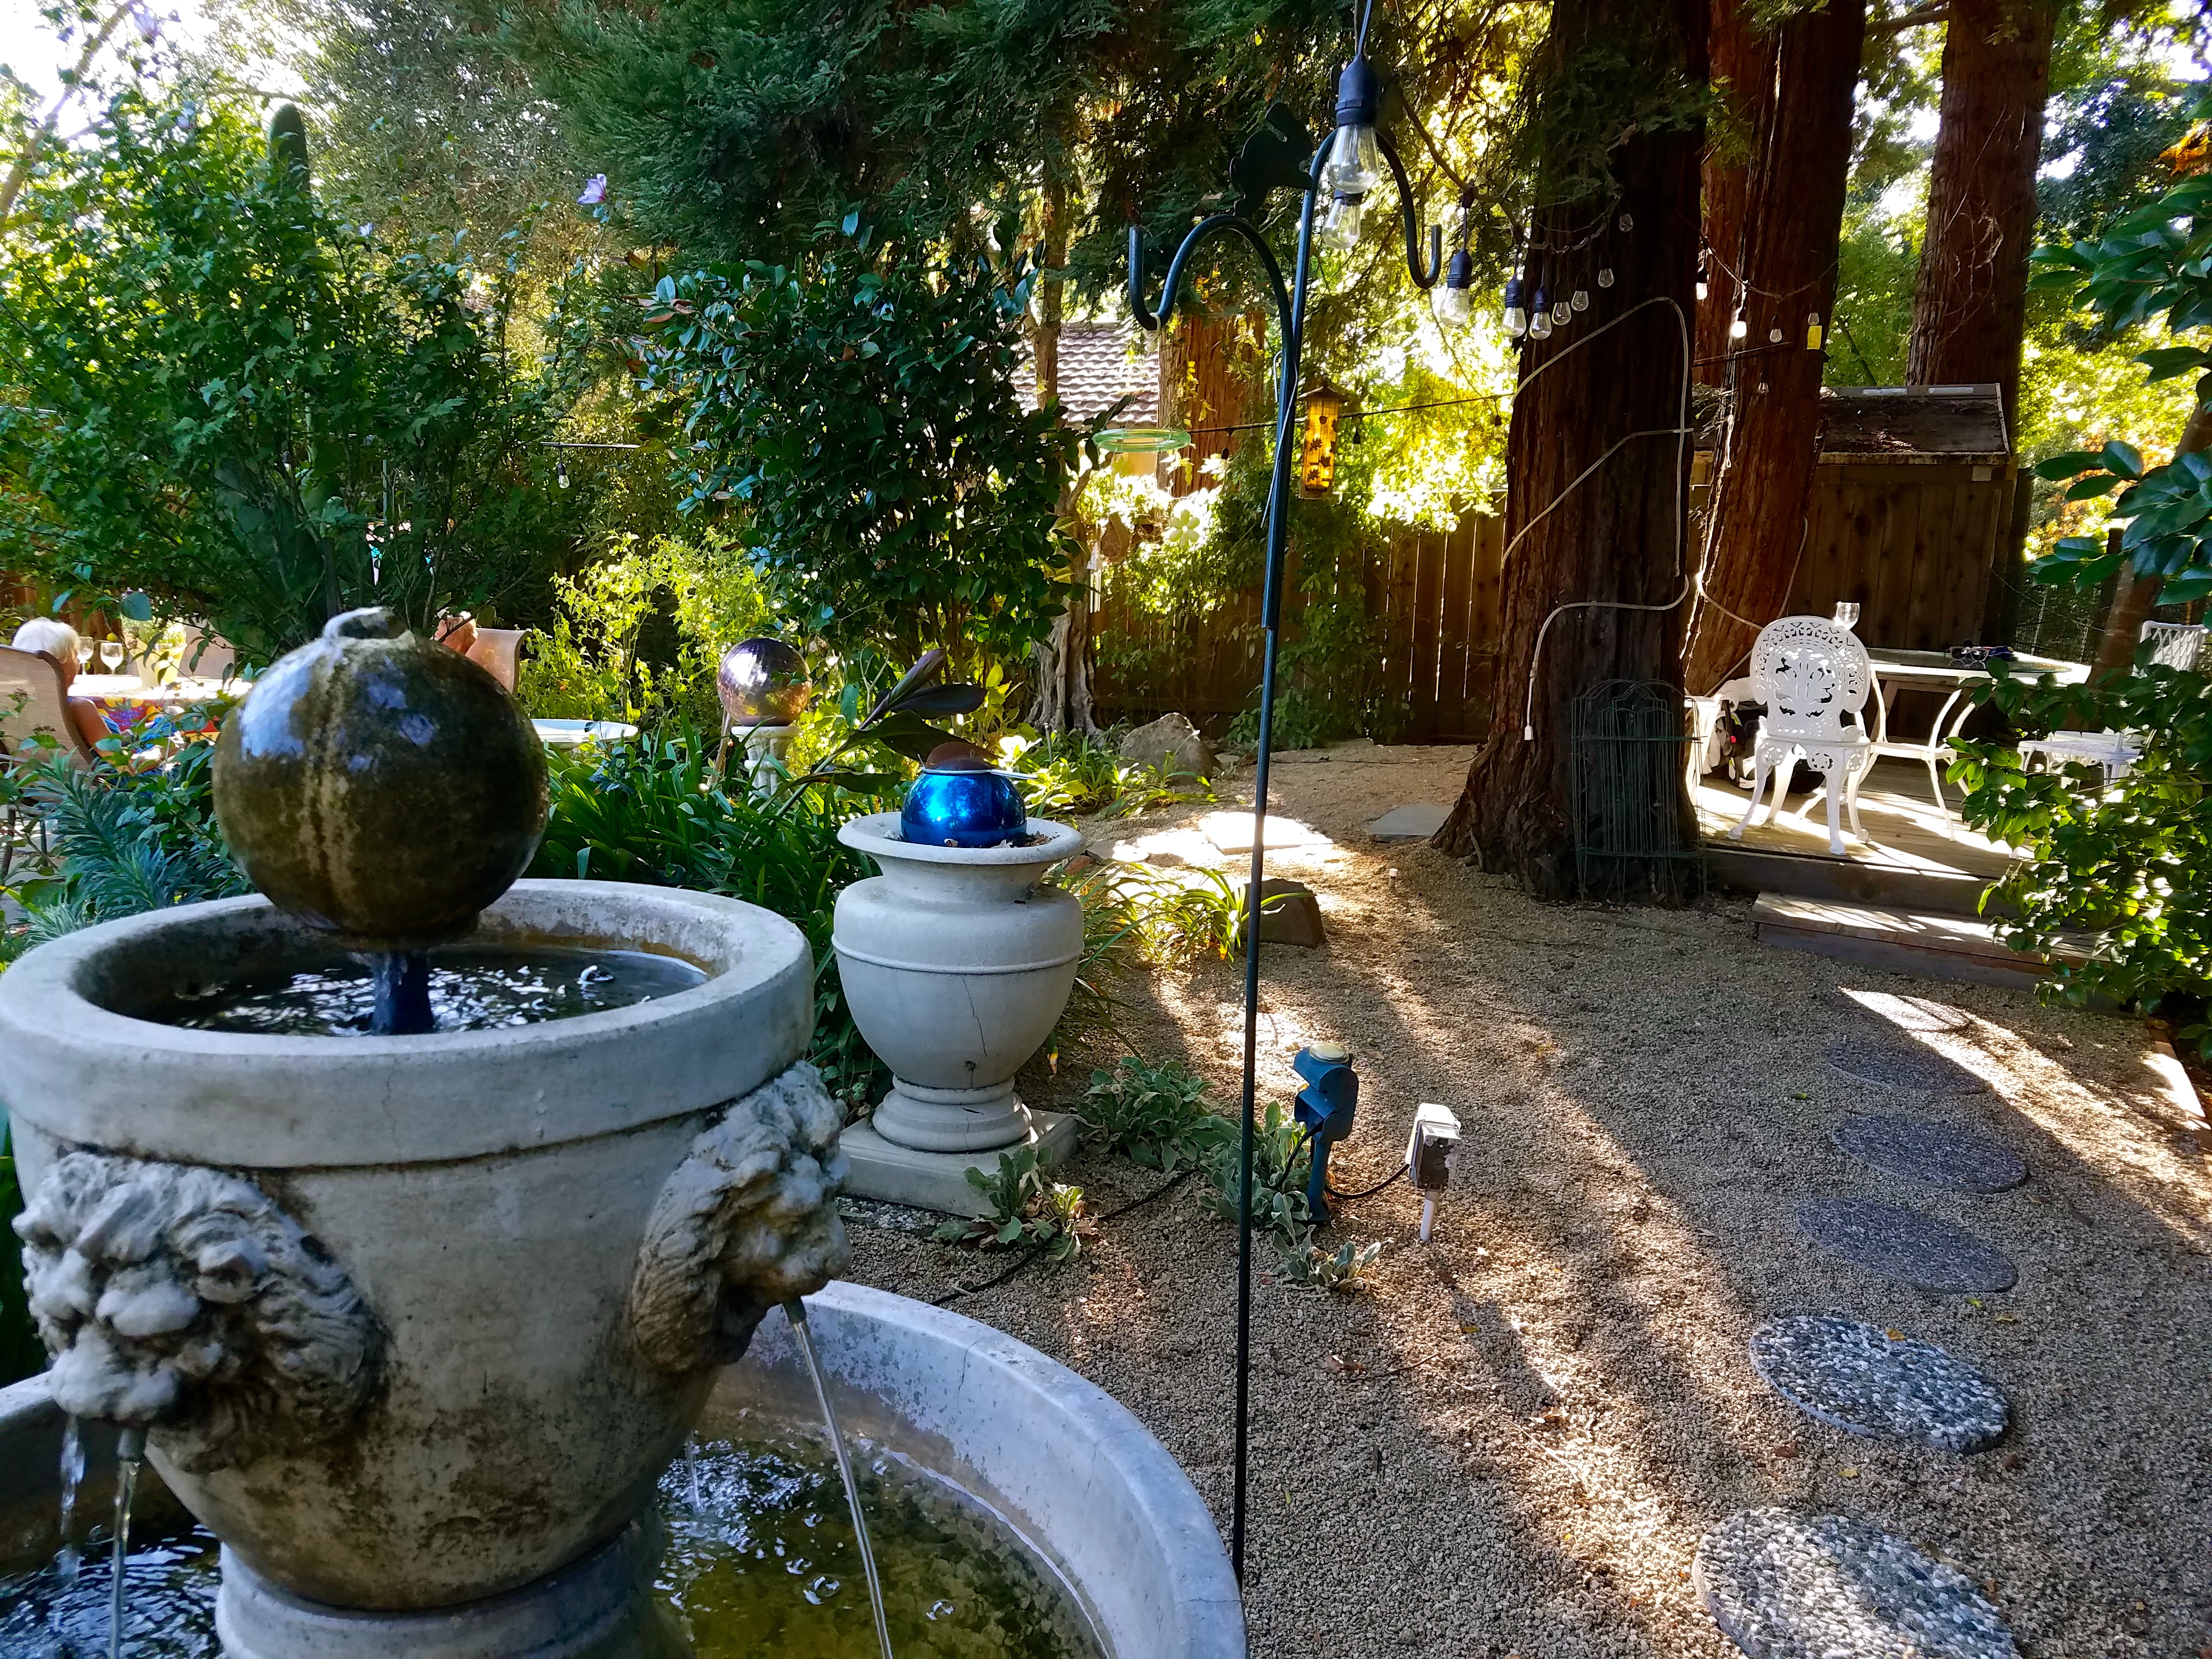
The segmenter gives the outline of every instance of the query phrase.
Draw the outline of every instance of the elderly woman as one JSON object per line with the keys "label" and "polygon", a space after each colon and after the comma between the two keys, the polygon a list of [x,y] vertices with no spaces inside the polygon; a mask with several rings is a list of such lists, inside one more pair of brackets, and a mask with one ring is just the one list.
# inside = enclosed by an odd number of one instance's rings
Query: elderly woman
{"label": "elderly woman", "polygon": [[[71,626],[57,619],[42,617],[26,622],[17,629],[10,643],[15,649],[46,653],[58,662],[64,695],[79,671],[80,637]],[[70,716],[84,742],[94,745],[112,735],[97,703],[87,698],[67,698]]]}

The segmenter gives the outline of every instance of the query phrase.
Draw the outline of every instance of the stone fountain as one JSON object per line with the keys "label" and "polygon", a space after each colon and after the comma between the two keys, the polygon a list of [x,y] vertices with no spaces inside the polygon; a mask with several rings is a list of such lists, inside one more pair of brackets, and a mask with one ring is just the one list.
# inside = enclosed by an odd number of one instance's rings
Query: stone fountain
{"label": "stone fountain", "polygon": [[[233,717],[217,750],[217,809],[240,861],[269,896],[180,907],[91,928],[39,947],[0,979],[0,1079],[28,1205],[16,1224],[50,1371],[0,1396],[0,1539],[31,1536],[7,1507],[47,1488],[21,1472],[51,1459],[64,1415],[112,1426],[223,1544],[216,1629],[233,1659],[611,1659],[684,1650],[653,1601],[655,1486],[710,1395],[796,1400],[791,1332],[780,1311],[740,1366],[769,1311],[810,1295],[842,1411],[994,1507],[1069,1582],[1115,1659],[1225,1659],[1243,1650],[1233,1583],[1205,1508],[1167,1455],[1116,1404],[1030,1350],[954,1316],[830,1282],[848,1260],[837,1210],[842,1112],[803,1059],[812,1022],[811,951],[797,927],[758,908],[710,895],[613,883],[520,881],[544,818],[543,763],[528,726],[488,673],[373,612],[353,612],[270,672]],[[454,1020],[468,961],[644,957],[683,966],[689,988],[531,1024]],[[329,981],[360,955],[374,960],[374,1009],[344,1036],[186,1017],[273,977]]]}

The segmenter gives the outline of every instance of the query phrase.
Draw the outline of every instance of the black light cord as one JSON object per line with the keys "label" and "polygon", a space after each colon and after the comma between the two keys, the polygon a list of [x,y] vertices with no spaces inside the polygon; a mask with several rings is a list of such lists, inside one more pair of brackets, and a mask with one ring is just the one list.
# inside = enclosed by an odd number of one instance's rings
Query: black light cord
{"label": "black light cord", "polygon": [[[933,1299],[932,1305],[943,1307],[963,1297],[971,1297],[1001,1285],[1030,1265],[1042,1252],[1042,1246],[1032,1245],[1010,1267],[990,1279],[975,1285],[957,1283],[950,1291]],[[1149,1192],[1097,1218],[1100,1224],[1125,1216],[1148,1205],[1179,1186],[1197,1172],[1200,1166],[1194,1163]]]}
{"label": "black light cord", "polygon": [[1342,1193],[1331,1187],[1327,1188],[1328,1195],[1340,1201],[1353,1201],[1371,1196],[1381,1192],[1407,1174],[1409,1166],[1401,1164],[1391,1176],[1370,1188],[1352,1193]]}

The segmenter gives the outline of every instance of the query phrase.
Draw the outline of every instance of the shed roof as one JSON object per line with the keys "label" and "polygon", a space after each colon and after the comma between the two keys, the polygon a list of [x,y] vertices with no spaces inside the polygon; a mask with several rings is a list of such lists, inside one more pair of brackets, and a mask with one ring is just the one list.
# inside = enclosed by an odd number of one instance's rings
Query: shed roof
{"label": "shed roof", "polygon": [[[2010,458],[2001,394],[1996,384],[1822,388],[1819,459],[1826,464],[2002,464]],[[1700,386],[1692,390],[1698,447],[1709,449],[1717,446],[1729,395],[1725,390]]]}
{"label": "shed roof", "polygon": [[[1123,423],[1150,423],[1158,419],[1158,373],[1157,351],[1141,349],[1134,326],[1127,321],[1109,323],[1068,323],[1062,325],[1059,344],[1060,400],[1065,418],[1078,424],[1091,420],[1126,394],[1133,398],[1118,418]],[[1024,349],[1018,394],[1025,409],[1036,407],[1032,351]]]}

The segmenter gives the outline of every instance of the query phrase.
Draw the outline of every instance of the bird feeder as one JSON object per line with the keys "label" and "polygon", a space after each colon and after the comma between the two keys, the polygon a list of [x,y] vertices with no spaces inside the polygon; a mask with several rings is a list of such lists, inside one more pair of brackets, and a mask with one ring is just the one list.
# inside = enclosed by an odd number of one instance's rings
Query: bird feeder
{"label": "bird feeder", "polygon": [[1326,381],[1320,381],[1304,397],[1305,416],[1300,465],[1301,494],[1308,497],[1326,497],[1332,492],[1334,480],[1338,429],[1345,403],[1342,394]]}

